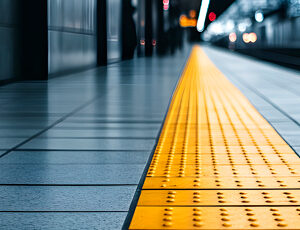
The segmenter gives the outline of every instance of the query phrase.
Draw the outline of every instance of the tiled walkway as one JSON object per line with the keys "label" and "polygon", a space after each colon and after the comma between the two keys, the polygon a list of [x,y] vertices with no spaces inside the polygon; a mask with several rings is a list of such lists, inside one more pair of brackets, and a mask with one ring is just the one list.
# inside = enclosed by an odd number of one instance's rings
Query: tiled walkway
{"label": "tiled walkway", "polygon": [[164,58],[140,59],[119,63],[73,75],[52,79],[47,83],[41,82],[15,83],[0,88],[0,176],[0,229],[120,229],[127,215],[128,210],[150,154],[153,148],[166,112],[170,99],[189,52],[185,52],[173,57]]}
{"label": "tiled walkway", "polygon": [[300,154],[300,72],[292,70],[250,58],[219,49],[207,47],[203,47],[209,57],[215,64],[226,76],[230,80],[237,86],[256,108],[271,124],[290,145]]}
{"label": "tiled walkway", "polygon": [[[63,77],[52,79],[47,83],[40,82],[14,83],[0,88],[0,229],[120,229],[127,215],[131,202],[159,133],[171,96],[189,53],[185,52],[173,57],[148,59],[144,58],[115,64],[109,66]],[[258,110],[296,151],[300,152],[300,80],[299,73],[256,61],[228,52],[204,46],[204,50],[221,71],[243,92]]]}

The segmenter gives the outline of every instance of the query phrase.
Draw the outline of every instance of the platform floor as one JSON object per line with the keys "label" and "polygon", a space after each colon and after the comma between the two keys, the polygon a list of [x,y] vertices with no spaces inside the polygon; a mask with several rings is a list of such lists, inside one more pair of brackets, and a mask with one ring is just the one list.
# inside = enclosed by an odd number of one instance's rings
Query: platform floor
{"label": "platform floor", "polygon": [[129,229],[235,229],[300,229],[300,158],[265,119],[258,112],[249,101],[219,70],[210,60],[205,53],[199,46],[195,46],[180,80],[175,92],[149,167]]}
{"label": "platform floor", "polygon": [[[37,82],[16,83],[0,87],[0,229],[77,229],[121,229],[127,215],[133,198],[159,134],[171,97],[188,56],[188,51],[166,58],[142,58],[63,77],[52,79],[47,83]],[[300,78],[297,72],[241,56],[236,54],[210,47],[203,47],[204,51],[232,83],[237,86],[256,108],[294,149],[300,153]]]}

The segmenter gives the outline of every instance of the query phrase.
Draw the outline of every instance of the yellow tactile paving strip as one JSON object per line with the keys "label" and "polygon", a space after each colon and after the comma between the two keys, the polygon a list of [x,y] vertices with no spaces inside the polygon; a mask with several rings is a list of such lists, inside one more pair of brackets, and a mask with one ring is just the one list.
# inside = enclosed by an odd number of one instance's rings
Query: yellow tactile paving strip
{"label": "yellow tactile paving strip", "polygon": [[214,65],[197,45],[193,50],[173,97],[142,191],[129,229],[300,229],[300,159],[271,126],[256,110],[235,86],[229,82],[226,78]]}

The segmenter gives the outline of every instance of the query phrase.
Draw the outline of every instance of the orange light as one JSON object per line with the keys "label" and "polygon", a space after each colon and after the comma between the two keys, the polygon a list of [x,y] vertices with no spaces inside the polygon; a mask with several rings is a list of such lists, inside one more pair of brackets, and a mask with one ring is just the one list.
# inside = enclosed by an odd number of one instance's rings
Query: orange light
{"label": "orange light", "polygon": [[244,33],[242,37],[243,37],[243,40],[245,43],[249,43],[250,41],[249,34],[248,33]]}
{"label": "orange light", "polygon": [[243,41],[246,43],[251,43],[249,42],[255,43],[257,41],[257,37],[256,33],[252,32],[253,33],[244,33],[243,36]]}
{"label": "orange light", "polygon": [[257,37],[256,33],[252,32],[254,33],[251,33],[249,34],[249,38],[252,43],[255,43],[257,41]]}
{"label": "orange light", "polygon": [[187,15],[183,15],[179,17],[181,18],[180,19],[179,22],[181,27],[196,27],[197,23],[197,20],[195,19],[191,19],[186,16]]}
{"label": "orange light", "polygon": [[190,18],[194,19],[195,17],[196,19],[196,11],[194,10],[190,10],[189,13]]}
{"label": "orange light", "polygon": [[144,46],[145,44],[145,40],[140,40],[140,45]]}
{"label": "orange light", "polygon": [[229,34],[229,41],[233,43],[236,42],[237,38],[237,37],[236,33],[233,32]]}

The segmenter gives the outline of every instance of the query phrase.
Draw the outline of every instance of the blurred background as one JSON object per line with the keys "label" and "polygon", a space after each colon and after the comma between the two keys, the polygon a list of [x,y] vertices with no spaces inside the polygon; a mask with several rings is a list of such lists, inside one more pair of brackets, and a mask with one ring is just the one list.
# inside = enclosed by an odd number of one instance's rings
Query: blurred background
{"label": "blurred background", "polygon": [[45,80],[50,77],[128,59],[154,55],[159,56],[172,54],[188,47],[190,43],[206,43],[282,65],[300,70],[300,0],[182,0],[50,0],[46,1],[34,0],[27,1],[21,0],[0,0],[0,84],[18,80]]}

